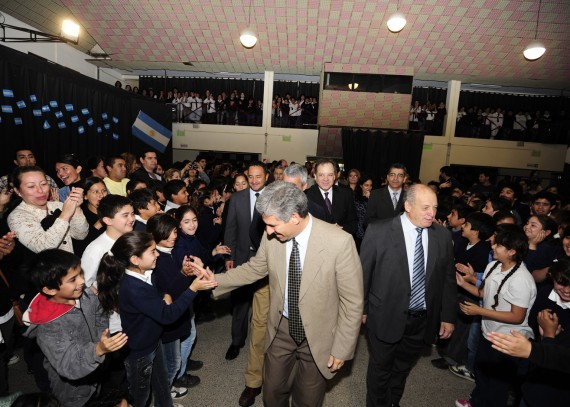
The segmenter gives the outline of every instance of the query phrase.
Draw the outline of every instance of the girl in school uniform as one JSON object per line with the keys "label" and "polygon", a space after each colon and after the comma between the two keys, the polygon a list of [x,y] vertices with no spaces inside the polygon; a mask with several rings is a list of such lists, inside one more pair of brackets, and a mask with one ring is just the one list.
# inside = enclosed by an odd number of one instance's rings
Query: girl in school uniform
{"label": "girl in school uniform", "polygon": [[474,295],[483,298],[483,306],[468,302],[460,303],[461,311],[467,315],[480,315],[482,319],[482,334],[475,359],[475,377],[476,385],[469,400],[456,400],[456,407],[505,406],[512,386],[520,384],[527,367],[527,361],[504,354],[492,348],[491,343],[485,338],[489,332],[498,332],[509,334],[511,330],[515,330],[529,338],[534,339],[534,333],[528,322],[528,316],[537,294],[536,285],[532,276],[522,261],[528,249],[528,240],[521,227],[505,224],[498,227],[493,248],[495,261],[487,266],[481,286],[477,287],[467,282],[460,273],[456,273],[458,285]]}
{"label": "girl in school uniform", "polygon": [[[118,309],[120,313],[123,332],[129,336],[125,365],[132,407],[145,407],[149,399],[152,385],[155,406],[166,407],[173,407],[166,366],[161,345],[161,337],[165,326],[178,320],[191,304],[198,290],[214,288],[217,283],[199,278],[194,279],[191,285],[173,302],[169,296],[163,296],[152,284],[151,275],[159,255],[152,235],[145,232],[129,232],[119,238],[108,253],[103,256],[98,271],[101,280],[116,282],[107,285],[103,293],[99,286],[99,297],[104,310],[108,312]],[[190,267],[185,263],[184,271],[189,273]]]}

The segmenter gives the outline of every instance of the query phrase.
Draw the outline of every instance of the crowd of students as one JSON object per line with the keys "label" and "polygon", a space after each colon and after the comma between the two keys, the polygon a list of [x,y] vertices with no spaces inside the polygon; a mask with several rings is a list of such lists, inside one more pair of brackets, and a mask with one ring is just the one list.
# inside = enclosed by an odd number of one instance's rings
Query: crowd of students
{"label": "crowd of students", "polygon": [[[230,249],[222,243],[227,204],[233,192],[249,188],[245,163],[225,162],[210,163],[201,155],[194,161],[177,162],[164,171],[150,149],[137,156],[92,157],[84,163],[69,153],[57,159],[53,166],[62,188],[37,165],[33,152],[25,147],[16,152],[14,173],[0,179],[0,208],[1,212],[0,267],[5,278],[0,279],[0,331],[5,344],[0,351],[0,396],[8,395],[7,364],[12,352],[16,333],[21,332],[17,310],[25,311],[22,318],[29,327],[23,335],[25,361],[40,390],[53,394],[63,405],[78,406],[125,399],[135,407],[146,405],[152,391],[155,405],[170,406],[201,381],[194,374],[203,364],[190,358],[196,335],[196,318],[211,319],[208,291],[216,284],[192,273],[191,260],[221,272]],[[568,371],[552,362],[552,354],[565,355],[550,346],[570,347],[570,295],[570,206],[555,186],[524,194],[521,183],[494,184],[483,170],[476,184],[464,189],[452,175],[450,167],[442,167],[439,180],[428,183],[438,195],[438,221],[452,233],[457,274],[459,322],[451,339],[437,345],[441,358],[432,363],[476,384],[470,399],[456,401],[456,406],[506,405],[509,394],[530,406],[566,404]],[[336,201],[348,190],[355,204],[345,206],[355,226],[343,225],[359,245],[368,223],[380,218],[370,212],[379,186],[400,194],[390,210],[401,211],[398,201],[412,181],[402,164],[394,164],[381,182],[352,168],[345,179],[334,162],[325,162],[334,172]],[[269,181],[282,181],[288,161],[282,160],[266,164]],[[307,162],[304,166],[308,177],[305,188],[317,183],[314,164]],[[534,341],[527,349],[526,342],[527,338]]]}

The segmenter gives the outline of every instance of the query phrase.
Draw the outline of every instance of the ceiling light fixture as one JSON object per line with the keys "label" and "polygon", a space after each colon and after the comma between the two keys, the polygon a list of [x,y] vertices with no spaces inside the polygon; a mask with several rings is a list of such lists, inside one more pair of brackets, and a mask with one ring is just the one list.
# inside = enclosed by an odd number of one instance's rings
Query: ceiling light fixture
{"label": "ceiling light fixture", "polygon": [[537,40],[538,27],[542,0],[539,0],[539,8],[538,10],[536,24],[534,41],[533,41],[524,49],[523,54],[526,59],[532,61],[536,60],[542,57],[546,50],[544,44]]}
{"label": "ceiling light fixture", "polygon": [[253,0],[250,0],[248,18],[248,24],[247,28],[243,30],[240,36],[240,41],[243,47],[248,48],[248,49],[253,48],[256,44],[258,39],[251,25],[251,12],[252,4]]}
{"label": "ceiling light fixture", "polygon": [[405,17],[404,14],[398,11],[400,9],[399,4],[399,0],[398,3],[396,13],[395,13],[391,15],[387,22],[387,26],[390,31],[394,33],[400,32],[405,26],[407,22]]}
{"label": "ceiling light fixture", "polygon": [[76,44],[78,43],[78,40],[80,28],[78,24],[70,20],[64,20],[61,27],[61,37],[66,39]]}
{"label": "ceiling light fixture", "polygon": [[357,83],[349,83],[348,86],[350,90],[356,90],[358,88],[359,84]]}

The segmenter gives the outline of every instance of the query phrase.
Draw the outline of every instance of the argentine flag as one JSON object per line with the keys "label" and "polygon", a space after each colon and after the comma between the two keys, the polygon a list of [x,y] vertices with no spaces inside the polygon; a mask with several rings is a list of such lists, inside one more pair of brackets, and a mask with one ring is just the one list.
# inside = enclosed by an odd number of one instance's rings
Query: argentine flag
{"label": "argentine flag", "polygon": [[164,153],[168,144],[172,137],[172,131],[163,126],[159,123],[143,112],[139,111],[137,118],[133,124],[132,129],[132,134],[139,139],[160,152],[160,153]]}

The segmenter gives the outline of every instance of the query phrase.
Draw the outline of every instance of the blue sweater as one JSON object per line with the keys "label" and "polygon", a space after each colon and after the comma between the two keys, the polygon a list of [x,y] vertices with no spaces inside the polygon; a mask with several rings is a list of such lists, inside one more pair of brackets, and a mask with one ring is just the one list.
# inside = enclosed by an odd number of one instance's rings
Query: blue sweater
{"label": "blue sweater", "polygon": [[[193,278],[185,276],[181,271],[181,267],[176,262],[172,254],[167,253],[160,251],[160,255],[157,259],[156,266],[152,274],[152,283],[161,294],[168,293],[175,300],[179,298],[188,289]],[[190,334],[190,309],[187,309],[175,322],[164,327],[164,332],[162,336],[162,342],[166,343],[186,337]]]}
{"label": "blue sweater", "polygon": [[119,307],[123,331],[128,335],[128,341],[126,346],[129,358],[135,359],[151,353],[157,346],[163,331],[163,325],[173,324],[191,305],[196,293],[188,289],[184,291],[180,297],[169,306],[163,301],[163,297],[156,288],[135,277],[124,275],[119,288]]}
{"label": "blue sweater", "polygon": [[211,264],[213,260],[212,253],[205,248],[197,237],[181,232],[179,235],[172,253],[177,262],[181,265],[185,256],[194,256],[199,257],[206,266]]}

